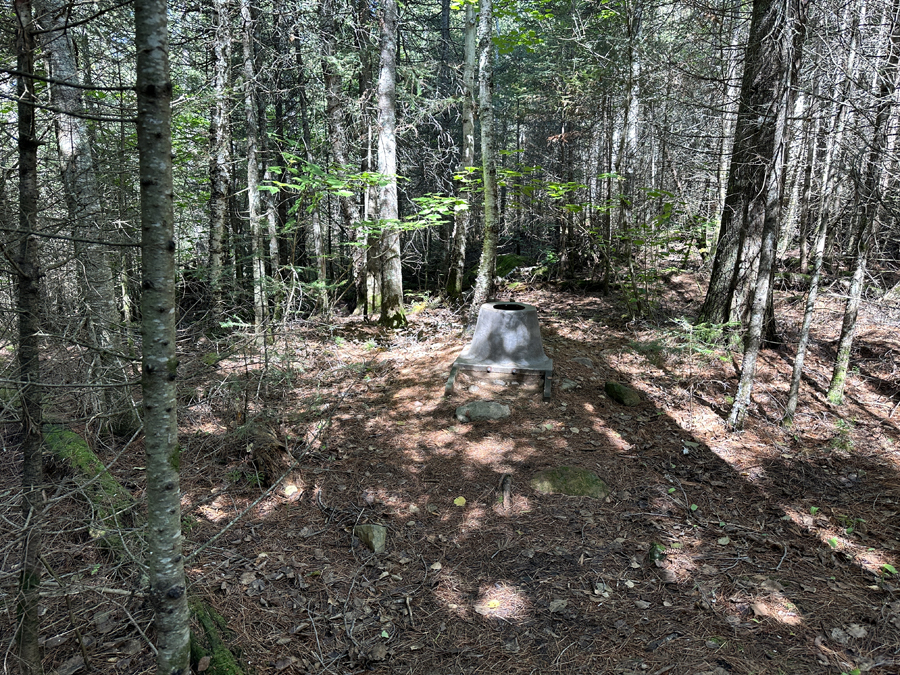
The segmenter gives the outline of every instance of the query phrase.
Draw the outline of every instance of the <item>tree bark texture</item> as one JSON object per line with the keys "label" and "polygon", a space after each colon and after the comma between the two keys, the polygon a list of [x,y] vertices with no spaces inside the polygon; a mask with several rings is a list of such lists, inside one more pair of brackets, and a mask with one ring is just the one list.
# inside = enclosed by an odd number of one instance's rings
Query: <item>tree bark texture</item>
{"label": "tree bark texture", "polygon": [[481,305],[487,301],[493,293],[499,231],[498,195],[495,126],[493,103],[493,46],[492,39],[493,23],[492,0],[481,0],[479,7],[478,44],[479,58],[479,89],[478,110],[481,127],[481,141],[484,199],[484,237],[472,304],[468,321],[470,329],[474,327]]}
{"label": "tree bark texture", "polygon": [[254,332],[258,344],[264,343],[268,308],[265,287],[265,267],[263,237],[263,221],[262,204],[259,187],[259,130],[257,110],[257,88],[256,55],[254,39],[255,18],[250,0],[241,0],[243,76],[245,113],[246,119],[247,173],[248,216],[251,244],[251,261],[254,315]]}
{"label": "tree bark texture", "polygon": [[791,35],[786,34],[785,7],[781,0],[754,0],[739,103],[726,197],[710,282],[699,317],[702,323],[721,324],[733,321],[744,323],[748,318],[751,295],[757,276],[768,192],[767,180],[777,150],[776,139],[784,75],[789,69]]}
{"label": "tree bark texture", "polygon": [[[759,244],[759,262],[754,286],[739,385],[727,422],[730,429],[742,428],[747,415],[756,372],[756,365],[764,334],[768,308],[772,306],[772,283],[779,225],[782,213],[790,121],[796,95],[795,85],[799,72],[808,14],[808,0],[790,0],[784,6],[777,2],[767,10],[775,14],[770,27],[779,33],[780,39],[771,47],[779,50],[773,69],[768,72],[776,118],[773,122],[772,147],[768,166],[763,167],[762,224],[761,240]],[[756,0],[761,4],[768,4],[769,0]]]}
{"label": "tree bark texture", "polygon": [[17,653],[23,675],[38,675],[42,673],[39,640],[39,589],[41,582],[41,524],[44,505],[43,493],[42,436],[42,402],[39,341],[40,327],[40,276],[38,240],[38,138],[36,133],[34,80],[26,76],[34,72],[35,31],[30,0],[16,0],[14,6],[17,21],[16,32],[17,69],[25,75],[17,77],[18,156],[19,170],[19,204],[18,243],[15,262],[18,323],[18,377],[20,384],[22,449],[23,454],[22,483],[23,543],[17,617]]}
{"label": "tree bark texture", "polygon": [[176,354],[175,253],[171,129],[172,85],[169,74],[166,0],[135,0],[135,16],[137,67],[137,131],[141,193],[142,267],[142,372],[148,517],[147,537],[151,603],[155,612],[157,661],[157,672],[163,675],[186,675],[189,671],[189,619],[182,553],[179,460],[176,396],[177,362]]}
{"label": "tree bark texture", "polygon": [[384,0],[381,21],[381,55],[378,88],[378,171],[385,183],[378,188],[378,218],[381,229],[381,254],[382,288],[380,324],[393,328],[404,326],[407,322],[403,307],[403,295],[398,204],[396,173],[397,169],[396,106],[396,69],[397,35],[399,19],[397,0]]}
{"label": "tree bark texture", "polygon": [[209,261],[210,288],[213,304],[212,308],[214,319],[218,321],[224,314],[222,281],[223,275],[223,243],[228,215],[229,192],[231,184],[231,133],[229,113],[231,107],[230,88],[230,77],[232,46],[229,0],[214,0],[216,28],[213,50],[213,90],[214,98],[210,129],[210,228]]}

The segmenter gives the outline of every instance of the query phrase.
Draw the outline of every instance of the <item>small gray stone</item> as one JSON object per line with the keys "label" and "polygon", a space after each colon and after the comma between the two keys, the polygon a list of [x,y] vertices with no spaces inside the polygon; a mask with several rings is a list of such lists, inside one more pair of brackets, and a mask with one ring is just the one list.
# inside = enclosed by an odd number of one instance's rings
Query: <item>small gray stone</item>
{"label": "small gray stone", "polygon": [[626,406],[638,406],[641,402],[641,398],[638,392],[631,388],[616,382],[607,381],[604,388],[606,393],[611,399],[620,403]]}
{"label": "small gray stone", "polygon": [[468,391],[472,393],[476,393],[479,391],[479,387],[476,385],[472,385],[468,387]]}
{"label": "small gray stone", "polygon": [[456,413],[457,420],[463,423],[481,420],[497,420],[510,416],[510,407],[493,401],[474,401],[457,408]]}
{"label": "small gray stone", "polygon": [[573,380],[567,378],[563,378],[560,384],[560,391],[568,391],[573,390],[580,384]]}
{"label": "small gray stone", "polygon": [[572,359],[574,362],[589,368],[594,368],[594,363],[590,358],[584,357],[577,357]]}
{"label": "small gray stone", "polygon": [[384,551],[386,547],[386,538],[387,530],[384,526],[373,524],[362,524],[354,527],[353,534],[364,544],[375,553],[379,553]]}

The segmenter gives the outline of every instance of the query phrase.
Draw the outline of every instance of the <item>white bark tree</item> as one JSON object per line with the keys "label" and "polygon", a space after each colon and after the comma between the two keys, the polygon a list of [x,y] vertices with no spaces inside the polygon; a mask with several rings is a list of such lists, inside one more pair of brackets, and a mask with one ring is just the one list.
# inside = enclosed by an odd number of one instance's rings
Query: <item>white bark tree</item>
{"label": "white bark tree", "polygon": [[396,69],[397,35],[399,19],[397,0],[384,0],[381,21],[381,55],[377,97],[378,101],[378,171],[385,179],[378,189],[378,220],[382,229],[381,242],[381,252],[382,288],[380,324],[392,328],[403,327],[407,322],[403,306],[403,295],[400,238],[396,173],[397,169],[396,106]]}
{"label": "white bark tree", "polygon": [[177,368],[176,345],[175,256],[171,128],[172,84],[169,73],[167,11],[167,0],[136,0],[134,7],[137,62],[137,133],[140,167],[142,251],[142,374],[147,492],[147,559],[150,583],[150,600],[155,613],[156,630],[157,672],[164,675],[182,675],[189,672],[189,617],[182,555],[181,506],[176,390]]}

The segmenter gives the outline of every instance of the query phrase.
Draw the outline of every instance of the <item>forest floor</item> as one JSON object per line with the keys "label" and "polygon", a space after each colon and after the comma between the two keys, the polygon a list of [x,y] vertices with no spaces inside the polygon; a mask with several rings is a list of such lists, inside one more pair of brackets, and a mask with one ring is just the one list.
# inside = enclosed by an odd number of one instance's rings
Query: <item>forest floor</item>
{"label": "forest floor", "polygon": [[[685,325],[666,319],[693,315],[702,293],[695,277],[671,278],[654,324],[628,323],[616,298],[525,286],[499,295],[538,306],[545,348],[555,365],[552,399],[543,403],[539,384],[484,381],[460,374],[453,395],[443,397],[448,370],[465,343],[460,313],[421,303],[405,330],[389,332],[352,317],[295,325],[262,357],[245,343],[214,343],[184,332],[180,423],[186,540],[191,597],[206,602],[228,620],[230,643],[255,673],[403,673],[429,675],[492,673],[710,674],[900,673],[900,537],[899,320],[875,305],[864,305],[843,407],[831,407],[824,399],[843,307],[839,297],[827,294],[821,299],[798,413],[791,429],[779,425],[792,365],[792,348],[763,352],[748,424],[741,433],[727,433],[723,420],[735,391],[740,354],[703,346]],[[66,523],[87,507],[75,498],[52,516],[45,545],[54,573],[84,590],[71,596],[72,610],[94,673],[150,673],[153,657],[139,630],[151,635],[151,614],[144,598],[100,591],[135,587],[136,579],[93,546],[66,533]],[[47,672],[72,675],[82,658],[64,600],[47,597],[44,627]],[[610,484],[611,495],[604,501],[536,493],[528,483],[536,471],[562,465],[590,469]],[[505,402],[513,412],[506,420],[463,424],[454,419],[455,408],[475,398]],[[141,500],[143,489],[141,447],[138,441],[126,449],[112,470]],[[778,292],[778,329],[792,343],[802,310],[802,292]],[[353,536],[354,524],[386,525],[387,550],[374,555]],[[625,408],[603,394],[608,380],[626,383],[641,392],[642,404]],[[498,488],[503,474],[511,475],[512,500],[504,507]],[[0,489],[14,491],[17,472],[6,469]],[[286,477],[269,491],[264,487],[283,467]],[[666,549],[662,560],[650,560],[656,543]],[[122,448],[97,448],[108,461]],[[564,377],[578,385],[561,391]]]}

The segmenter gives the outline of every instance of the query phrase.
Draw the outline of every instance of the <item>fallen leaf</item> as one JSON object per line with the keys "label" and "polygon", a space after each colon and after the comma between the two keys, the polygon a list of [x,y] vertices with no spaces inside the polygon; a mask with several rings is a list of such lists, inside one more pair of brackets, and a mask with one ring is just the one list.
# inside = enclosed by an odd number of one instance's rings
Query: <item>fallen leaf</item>
{"label": "fallen leaf", "polygon": [[197,667],[197,671],[202,672],[206,671],[210,665],[211,657],[207,655],[201,658],[198,663]]}
{"label": "fallen leaf", "polygon": [[549,611],[552,613],[556,613],[560,612],[566,608],[569,602],[565,599],[555,599],[550,602],[549,607]]}
{"label": "fallen leaf", "polygon": [[759,617],[761,616],[765,617],[770,615],[769,610],[763,604],[759,603],[751,603],[750,606],[751,610],[753,611],[755,616]]}
{"label": "fallen leaf", "polygon": [[637,608],[643,610],[649,609],[651,607],[651,603],[646,601],[638,600],[637,599],[634,603]]}
{"label": "fallen leaf", "polygon": [[723,537],[722,537],[717,540],[718,544],[724,546],[728,545],[731,541],[729,537],[725,536]]}
{"label": "fallen leaf", "polygon": [[434,562],[430,567],[431,570],[438,571],[442,569],[442,564],[439,562]]}
{"label": "fallen leaf", "polygon": [[462,496],[458,497],[453,500],[454,505],[461,507],[466,505],[466,499]]}
{"label": "fallen leaf", "polygon": [[249,571],[251,572],[246,572],[241,575],[240,580],[241,585],[248,585],[252,583],[256,579],[256,575],[255,571]]}

